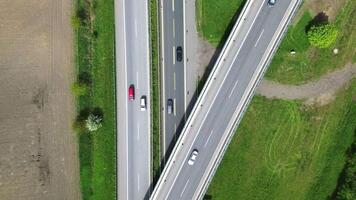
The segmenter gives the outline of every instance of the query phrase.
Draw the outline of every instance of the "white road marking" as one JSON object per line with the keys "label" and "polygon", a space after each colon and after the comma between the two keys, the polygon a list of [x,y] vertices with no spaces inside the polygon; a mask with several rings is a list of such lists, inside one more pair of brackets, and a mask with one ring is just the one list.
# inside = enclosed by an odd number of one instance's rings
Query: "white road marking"
{"label": "white road marking", "polygon": [[173,76],[174,91],[175,89],[176,91],[176,73],[174,71]]}
{"label": "white road marking", "polygon": [[180,197],[182,197],[186,189],[190,179],[188,179],[180,195]]}
{"label": "white road marking", "polygon": [[231,97],[234,91],[234,90],[238,83],[238,80],[237,80],[234,85],[229,95],[229,99]]}
{"label": "white road marking", "polygon": [[136,83],[137,81],[136,85],[137,83],[136,87],[138,90],[139,86],[139,74],[140,73],[136,72]]}
{"label": "white road marking", "polygon": [[135,19],[134,24],[135,37],[137,38],[138,34],[137,27],[137,22]]}
{"label": "white road marking", "polygon": [[173,38],[175,38],[175,18],[173,18]]}
{"label": "white road marking", "polygon": [[172,0],[172,9],[173,13],[175,9],[174,5],[175,7],[175,0]]}
{"label": "white road marking", "polygon": [[256,47],[258,43],[264,32],[264,29],[263,29],[260,34],[254,46]]}
{"label": "white road marking", "polygon": [[137,127],[137,140],[141,139],[140,138],[140,127],[138,122]]}
{"label": "white road marking", "polygon": [[140,177],[138,173],[137,175],[137,189],[139,192],[140,188]]}
{"label": "white road marking", "polygon": [[213,130],[212,130],[206,141],[204,145],[205,148],[208,143],[213,133]]}
{"label": "white road marking", "polygon": [[175,63],[175,59],[176,61],[175,56],[175,46],[173,46],[173,52],[172,50],[173,54],[172,52],[173,56],[173,66]]}
{"label": "white road marking", "polygon": [[177,111],[176,106],[176,98],[174,98],[173,102],[173,106],[174,116],[176,116],[176,109]]}
{"label": "white road marking", "polygon": [[177,125],[175,123],[174,125],[174,131],[178,130],[177,129]]}

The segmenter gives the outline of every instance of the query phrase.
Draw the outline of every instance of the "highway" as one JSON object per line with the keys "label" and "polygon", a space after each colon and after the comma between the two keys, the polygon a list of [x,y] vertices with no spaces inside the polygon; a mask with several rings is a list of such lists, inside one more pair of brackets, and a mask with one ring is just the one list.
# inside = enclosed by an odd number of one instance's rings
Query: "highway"
{"label": "highway", "polygon": [[[162,41],[161,45],[162,71],[162,93],[161,100],[163,109],[162,110],[162,137],[161,141],[163,158],[167,152],[168,154],[175,143],[177,137],[176,133],[180,133],[184,124],[185,105],[184,76],[185,78],[184,65],[185,57],[183,36],[184,38],[183,17],[183,0],[163,0],[161,3],[161,33]],[[176,56],[176,49],[180,45],[183,49],[183,57],[182,61],[178,62]],[[172,99],[174,103],[172,115],[167,113],[167,99]]]}
{"label": "highway", "polygon": [[[222,156],[238,122],[246,109],[258,82],[262,76],[292,16],[299,4],[299,0],[279,0],[274,7],[267,6],[267,0],[254,0],[247,3],[238,21],[223,50],[194,108],[172,153],[150,199],[201,199],[212,176]],[[190,166],[187,162],[193,149],[200,151],[194,165]]]}
{"label": "highway", "polygon": [[[118,199],[147,199],[149,195],[149,188],[151,183],[150,146],[150,75],[149,48],[148,7],[148,1],[144,0],[115,0],[115,20],[116,64],[116,83],[117,115],[117,193]],[[140,98],[145,94],[147,101],[147,111],[140,111]],[[135,91],[135,100],[130,101],[128,95],[128,89],[130,85],[134,85]]]}

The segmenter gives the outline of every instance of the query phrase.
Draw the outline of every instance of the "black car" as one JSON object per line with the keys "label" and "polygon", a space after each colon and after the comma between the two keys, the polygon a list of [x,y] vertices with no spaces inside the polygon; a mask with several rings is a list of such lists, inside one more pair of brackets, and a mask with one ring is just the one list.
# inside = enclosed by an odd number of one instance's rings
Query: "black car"
{"label": "black car", "polygon": [[176,50],[176,58],[178,62],[181,62],[183,57],[183,51],[181,46],[178,46]]}

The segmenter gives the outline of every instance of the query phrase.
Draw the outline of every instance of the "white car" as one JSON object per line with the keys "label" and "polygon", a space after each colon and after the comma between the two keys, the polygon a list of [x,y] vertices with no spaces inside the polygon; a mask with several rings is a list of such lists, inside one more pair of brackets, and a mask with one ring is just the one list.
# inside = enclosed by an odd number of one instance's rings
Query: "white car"
{"label": "white car", "polygon": [[147,107],[146,100],[146,96],[142,96],[140,100],[140,109],[141,111],[145,111]]}
{"label": "white car", "polygon": [[189,165],[193,165],[195,161],[196,160],[199,153],[197,149],[194,149],[191,154],[189,159],[188,162]]}

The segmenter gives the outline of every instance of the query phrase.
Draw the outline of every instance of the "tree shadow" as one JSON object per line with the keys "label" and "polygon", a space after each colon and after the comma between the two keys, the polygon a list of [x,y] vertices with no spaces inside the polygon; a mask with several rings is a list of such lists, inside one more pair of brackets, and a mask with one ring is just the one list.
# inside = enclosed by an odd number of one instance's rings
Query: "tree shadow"
{"label": "tree shadow", "polygon": [[86,85],[91,85],[92,83],[92,78],[90,73],[83,71],[85,72],[81,72],[78,76],[78,82],[81,83],[85,84]]}
{"label": "tree shadow", "polygon": [[96,116],[100,117],[102,120],[104,117],[104,112],[103,111],[100,107],[96,107],[92,109],[91,113]]}
{"label": "tree shadow", "polygon": [[309,31],[311,27],[320,25],[328,23],[329,19],[329,15],[328,17],[325,12],[321,12],[317,14],[308,24],[305,28],[305,32],[308,32]]}
{"label": "tree shadow", "polygon": [[[347,167],[347,162],[345,162],[343,169],[339,176],[336,187],[335,188],[333,192],[327,199],[329,200],[333,200],[337,199],[338,192],[339,192],[344,185],[346,181],[346,178],[348,178],[347,174],[347,170],[348,166]],[[356,152],[356,129],[355,127],[354,134],[354,140],[350,147],[345,151],[345,154],[347,159],[351,159],[352,156],[355,156]]]}

